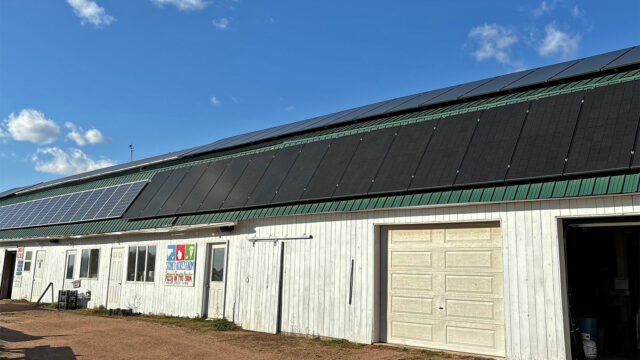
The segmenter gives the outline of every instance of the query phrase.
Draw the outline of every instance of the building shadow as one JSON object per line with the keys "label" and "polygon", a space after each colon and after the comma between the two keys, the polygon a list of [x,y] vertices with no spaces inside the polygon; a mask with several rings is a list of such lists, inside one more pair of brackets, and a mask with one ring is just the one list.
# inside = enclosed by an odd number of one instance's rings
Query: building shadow
{"label": "building shadow", "polygon": [[52,347],[48,345],[46,345],[28,348],[5,349],[4,354],[21,355],[21,357],[17,357],[14,359],[43,360],[70,360],[77,359],[77,357],[73,352],[71,348],[67,346],[57,347]]}
{"label": "building shadow", "polygon": [[7,342],[19,342],[30,341],[42,339],[44,338],[40,336],[34,336],[15,330],[2,326],[0,329],[0,340]]}

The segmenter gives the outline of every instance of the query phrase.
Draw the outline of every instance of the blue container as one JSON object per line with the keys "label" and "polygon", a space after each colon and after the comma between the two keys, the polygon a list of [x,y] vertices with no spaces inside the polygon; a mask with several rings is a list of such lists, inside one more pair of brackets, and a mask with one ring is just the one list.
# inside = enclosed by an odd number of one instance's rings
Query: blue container
{"label": "blue container", "polygon": [[590,335],[590,339],[597,343],[598,326],[597,325],[597,318],[579,318],[579,324],[580,332],[583,333],[587,333]]}

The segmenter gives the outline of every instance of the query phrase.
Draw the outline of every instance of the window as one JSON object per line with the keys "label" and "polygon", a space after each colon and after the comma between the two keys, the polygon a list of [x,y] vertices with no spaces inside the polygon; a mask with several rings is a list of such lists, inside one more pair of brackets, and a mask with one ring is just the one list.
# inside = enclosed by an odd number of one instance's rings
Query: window
{"label": "window", "polygon": [[98,278],[99,254],[99,249],[83,249],[81,255],[80,278]]}
{"label": "window", "polygon": [[128,253],[127,276],[127,281],[146,282],[154,282],[154,273],[156,257],[156,246],[130,246]]}
{"label": "window", "polygon": [[65,279],[69,280],[73,279],[75,263],[75,259],[76,253],[74,252],[69,252],[67,255],[66,271],[65,275]]}
{"label": "window", "polygon": [[25,253],[23,271],[25,272],[29,272],[31,267],[32,257],[32,251],[26,251]]}
{"label": "window", "polygon": [[214,248],[213,251],[212,267],[211,274],[211,281],[223,281],[224,272],[225,248]]}

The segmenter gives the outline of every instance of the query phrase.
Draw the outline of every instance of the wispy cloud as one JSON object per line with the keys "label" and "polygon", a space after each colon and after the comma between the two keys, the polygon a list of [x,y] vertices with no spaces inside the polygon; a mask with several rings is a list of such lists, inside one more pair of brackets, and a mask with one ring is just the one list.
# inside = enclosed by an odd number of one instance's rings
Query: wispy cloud
{"label": "wispy cloud", "polygon": [[82,25],[89,23],[97,27],[111,24],[116,19],[112,16],[107,14],[104,8],[99,6],[95,1],[83,0],[67,0],[67,2],[72,8],[74,12],[81,20]]}
{"label": "wispy cloud", "polygon": [[12,113],[4,120],[2,125],[6,130],[0,129],[0,136],[5,138],[10,137],[14,140],[31,142],[40,145],[52,143],[57,139],[60,133],[60,128],[53,120],[47,119],[43,113],[33,109],[23,109],[18,114]]}
{"label": "wispy cloud", "polygon": [[228,18],[219,18],[221,19],[216,19],[212,20],[212,24],[215,25],[213,26],[220,30],[227,30],[229,26],[230,22],[230,19]]}
{"label": "wispy cloud", "polygon": [[472,50],[472,54],[478,62],[492,59],[502,64],[515,65],[511,57],[512,52],[511,47],[518,42],[518,38],[513,30],[494,23],[495,24],[486,24],[472,28],[468,35],[468,39],[471,43]]}
{"label": "wispy cloud", "polygon": [[64,175],[70,175],[95,170],[117,164],[113,161],[108,159],[101,159],[97,160],[93,159],[79,149],[71,148],[66,151],[57,147],[47,147],[45,148],[38,148],[36,154],[30,159],[34,162],[36,171],[53,174]]}
{"label": "wispy cloud", "polygon": [[570,10],[571,13],[573,17],[577,18],[581,18],[585,16],[585,10],[580,7],[580,6],[576,4]]}
{"label": "wispy cloud", "polygon": [[212,96],[210,99],[211,103],[215,105],[217,105],[221,104],[221,102],[216,96]]}
{"label": "wispy cloud", "polygon": [[205,8],[209,2],[204,0],[150,0],[158,6],[162,6],[166,4],[175,6],[177,8],[182,11],[190,11],[201,10]]}
{"label": "wispy cloud", "polygon": [[235,96],[230,96],[231,101],[237,104],[238,103],[240,102],[240,98],[239,98]]}
{"label": "wispy cloud", "polygon": [[79,146],[84,146],[88,144],[95,144],[107,142],[108,140],[98,129],[94,128],[85,131],[83,128],[79,127],[74,124],[70,122],[66,122],[65,125],[70,131],[66,136],[73,141]]}
{"label": "wispy cloud", "polygon": [[295,107],[291,105],[287,106],[285,106],[284,109],[284,111],[291,111],[295,110]]}
{"label": "wispy cloud", "polygon": [[539,42],[537,50],[541,56],[554,58],[565,59],[574,55],[578,52],[581,36],[580,34],[571,35],[558,29],[554,24],[548,24],[545,28],[545,38]]}
{"label": "wispy cloud", "polygon": [[532,14],[537,17],[541,16],[545,14],[550,13],[554,10],[558,2],[558,0],[553,0],[549,1],[543,0],[540,4],[536,9],[532,10]]}

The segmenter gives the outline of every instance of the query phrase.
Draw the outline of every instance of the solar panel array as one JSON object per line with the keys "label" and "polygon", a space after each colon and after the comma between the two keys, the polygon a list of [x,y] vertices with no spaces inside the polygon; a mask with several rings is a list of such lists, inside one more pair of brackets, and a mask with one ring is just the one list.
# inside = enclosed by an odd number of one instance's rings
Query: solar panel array
{"label": "solar panel array", "polygon": [[562,81],[569,78],[640,64],[640,45],[630,48],[614,51],[585,58],[499,76],[397,98],[296,122],[221,139],[212,143],[153,157],[113,166],[46,182],[11,191],[0,193],[0,198],[12,195],[19,191],[40,189],[58,184],[108,173],[186,157],[238,146],[305,131],[367,118],[405,111],[426,106],[478,96],[540,84],[550,81]]}
{"label": "solar panel array", "polygon": [[395,127],[387,128],[216,161],[158,173],[123,217],[131,219],[206,212],[370,195],[500,183],[510,181],[618,170],[637,166],[640,142],[634,141],[640,128],[640,79],[608,86],[508,105]]}
{"label": "solar panel array", "polygon": [[62,195],[19,203],[0,207],[0,229],[22,228],[27,227],[78,222],[121,217],[148,181],[139,181],[130,183]]}

